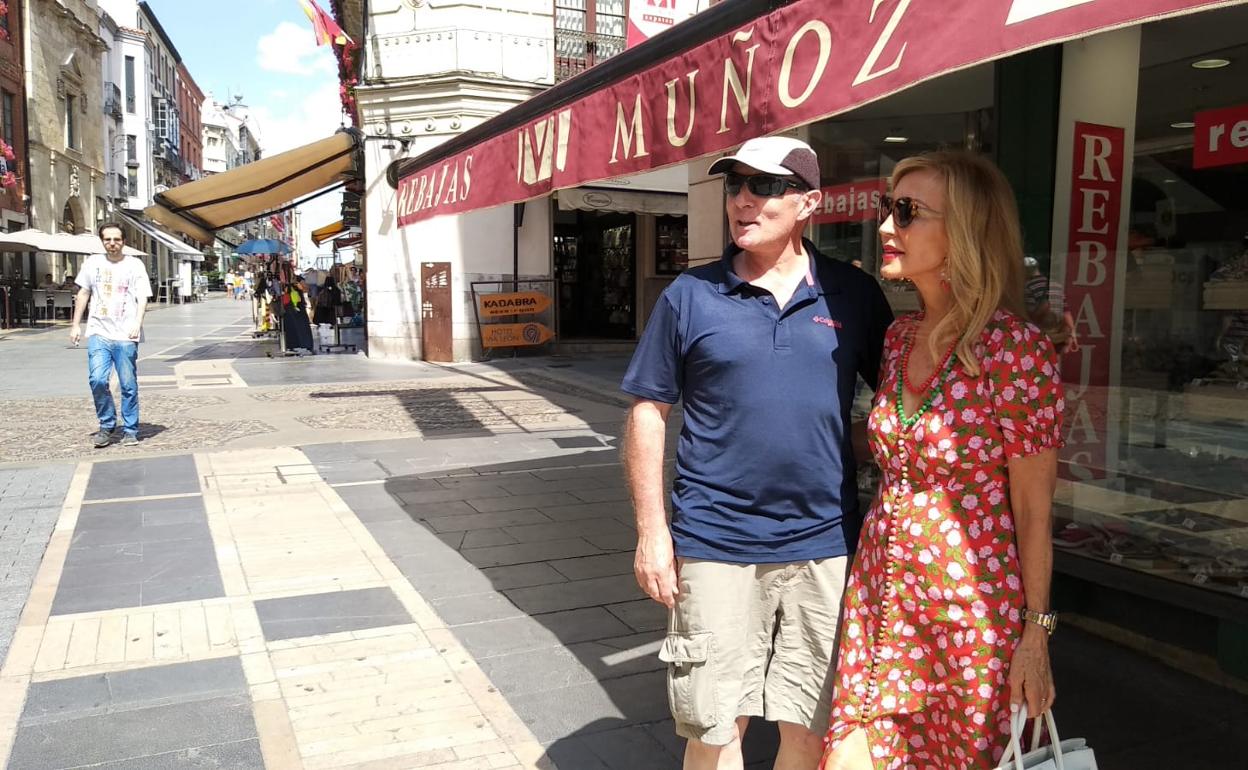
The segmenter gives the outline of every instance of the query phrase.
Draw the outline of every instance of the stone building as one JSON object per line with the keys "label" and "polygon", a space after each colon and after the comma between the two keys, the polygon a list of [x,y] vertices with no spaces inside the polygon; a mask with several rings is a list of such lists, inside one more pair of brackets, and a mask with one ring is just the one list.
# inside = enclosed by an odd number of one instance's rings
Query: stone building
{"label": "stone building", "polygon": [[[394,189],[379,181],[392,161],[418,155],[529,99],[555,82],[554,4],[537,0],[417,8],[403,0],[380,0],[370,3],[362,82],[355,88],[360,125],[366,136],[364,222],[368,252],[368,332],[370,357],[404,359],[421,358],[421,314],[418,284],[420,263],[425,260],[450,261],[459,296],[468,281],[510,271],[511,207],[487,213],[471,227],[460,227],[452,218],[400,230],[394,212]],[[469,357],[471,307],[456,310],[456,358]],[[360,40],[363,13],[358,2],[344,2],[341,11],[347,33]],[[508,237],[504,244],[481,240],[481,234],[493,238],[500,231]],[[546,272],[535,264],[529,272]]]}
{"label": "stone building", "polygon": [[[106,210],[108,192],[106,174],[101,60],[106,46],[99,33],[99,9],[95,0],[30,0],[22,5],[22,25],[25,31],[26,84],[30,117],[28,149],[30,165],[28,226],[48,231],[91,232]],[[36,263],[36,276],[51,272],[56,280],[61,280],[67,271],[74,271],[77,257],[40,253]]]}

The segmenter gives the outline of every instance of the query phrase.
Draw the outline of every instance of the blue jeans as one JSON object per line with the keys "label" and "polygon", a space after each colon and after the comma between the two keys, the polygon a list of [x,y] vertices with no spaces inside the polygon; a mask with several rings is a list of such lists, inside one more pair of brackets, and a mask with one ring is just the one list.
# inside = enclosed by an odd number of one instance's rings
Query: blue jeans
{"label": "blue jeans", "polygon": [[116,411],[110,387],[110,373],[116,368],[121,394],[121,408],[124,434],[137,436],[139,415],[137,375],[137,359],[138,343],[129,341],[115,341],[96,335],[88,337],[87,345],[89,372],[89,382],[101,430],[111,431],[116,427]]}

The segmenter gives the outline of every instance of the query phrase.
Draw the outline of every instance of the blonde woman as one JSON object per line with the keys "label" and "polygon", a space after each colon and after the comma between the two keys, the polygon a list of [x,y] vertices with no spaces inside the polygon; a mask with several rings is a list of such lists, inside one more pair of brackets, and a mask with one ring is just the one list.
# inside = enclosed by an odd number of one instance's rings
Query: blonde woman
{"label": "blonde woman", "polygon": [[1055,694],[1046,645],[1056,617],[1050,612],[1051,508],[1064,403],[1053,344],[1022,315],[1023,259],[1018,217],[1010,187],[999,170],[980,155],[960,151],[933,153],[901,161],[892,177],[893,196],[884,198],[880,211],[884,278],[914,282],[924,311],[895,321],[887,334],[879,388],[868,420],[872,450],[884,477],[865,522],[847,590],[825,770],[962,769],[994,767],[1008,740],[1010,711],[1025,702],[1031,715],[1051,707]]}

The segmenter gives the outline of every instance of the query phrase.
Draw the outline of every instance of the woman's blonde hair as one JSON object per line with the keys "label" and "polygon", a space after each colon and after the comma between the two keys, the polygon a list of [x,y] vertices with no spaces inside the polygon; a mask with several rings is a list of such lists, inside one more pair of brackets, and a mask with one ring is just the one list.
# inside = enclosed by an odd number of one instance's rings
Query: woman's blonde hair
{"label": "woman's blonde hair", "polygon": [[955,353],[969,373],[979,375],[980,363],[975,347],[986,325],[998,309],[1004,309],[1026,319],[1023,300],[1024,269],[1021,229],[1014,194],[1003,173],[985,156],[965,150],[940,150],[904,159],[895,168],[891,180],[893,189],[907,174],[927,170],[939,176],[945,181],[945,200],[942,213],[948,244],[945,272],[952,296],[951,311],[939,322],[929,338],[933,359],[938,360],[941,353],[956,341]]}

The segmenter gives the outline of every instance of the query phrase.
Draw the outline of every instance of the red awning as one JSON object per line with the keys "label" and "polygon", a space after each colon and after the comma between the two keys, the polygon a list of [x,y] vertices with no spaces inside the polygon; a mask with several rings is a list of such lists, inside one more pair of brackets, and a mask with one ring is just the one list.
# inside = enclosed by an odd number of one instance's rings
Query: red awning
{"label": "red awning", "polygon": [[[610,60],[533,98],[545,112],[522,105],[423,155],[400,163],[396,170],[399,223],[404,226],[427,218],[526,200],[593,181],[652,170],[729,149],[750,137],[770,134],[838,114],[941,75],[1031,49],[1103,31],[1210,8],[1242,4],[1248,0],[965,0],[955,2],[830,3],[826,0],[797,0],[767,13],[772,4],[751,0],[729,0],[620,55],[620,67]],[[689,25],[721,23],[752,7],[758,16],[716,37],[693,44]],[[591,91],[585,85],[602,76],[594,71],[611,72],[612,78]]]}

